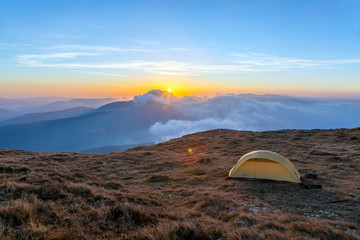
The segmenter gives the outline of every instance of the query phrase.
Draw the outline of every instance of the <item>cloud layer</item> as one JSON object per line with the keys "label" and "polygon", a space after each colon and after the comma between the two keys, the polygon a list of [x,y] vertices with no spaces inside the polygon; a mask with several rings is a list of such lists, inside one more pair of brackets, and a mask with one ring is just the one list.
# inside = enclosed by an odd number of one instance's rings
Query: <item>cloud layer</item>
{"label": "cloud layer", "polygon": [[[201,99],[197,98],[184,98],[166,102],[171,107],[182,113],[183,118],[179,119],[173,119],[166,122],[157,122],[151,126],[149,130],[158,141],[164,141],[192,133],[208,130],[222,128],[240,130],[249,130],[256,131],[286,129],[343,128],[349,128],[358,127],[360,123],[360,101],[330,101],[307,99],[273,95],[225,95],[212,98]],[[164,100],[160,95],[156,96],[150,93],[141,96],[142,99],[160,100],[164,104]]]}

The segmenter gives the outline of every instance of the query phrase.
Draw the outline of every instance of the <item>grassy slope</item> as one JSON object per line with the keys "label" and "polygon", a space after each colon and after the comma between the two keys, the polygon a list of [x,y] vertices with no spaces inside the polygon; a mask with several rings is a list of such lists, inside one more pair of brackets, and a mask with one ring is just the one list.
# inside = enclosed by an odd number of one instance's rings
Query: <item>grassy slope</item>
{"label": "grassy slope", "polygon": [[[58,154],[0,150],[0,239],[223,239],[359,239],[360,225],[360,128],[357,129],[317,130],[310,131],[290,130],[258,133],[226,130],[216,130],[190,135],[161,144],[135,148],[122,153],[99,154],[65,153]],[[226,180],[228,172],[241,155],[256,149],[265,149],[277,152],[289,158],[303,175],[308,170],[317,170],[320,178],[311,182],[322,185],[324,189],[307,189],[297,184],[266,181]],[[342,202],[329,203],[338,200]],[[189,148],[193,150],[190,155]]]}

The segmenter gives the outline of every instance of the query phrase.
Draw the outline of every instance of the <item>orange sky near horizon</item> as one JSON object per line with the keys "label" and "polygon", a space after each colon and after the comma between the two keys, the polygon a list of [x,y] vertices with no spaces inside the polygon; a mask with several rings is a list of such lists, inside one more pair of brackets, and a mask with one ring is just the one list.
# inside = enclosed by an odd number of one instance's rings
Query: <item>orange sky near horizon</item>
{"label": "orange sky near horizon", "polygon": [[219,94],[242,94],[246,93],[263,94],[276,94],[315,98],[339,98],[360,99],[360,94],[357,90],[352,92],[347,89],[343,89],[319,86],[314,86],[310,89],[306,88],[295,87],[290,85],[284,85],[281,89],[280,86],[260,84],[238,84],[215,81],[211,82],[200,79],[189,79],[184,77],[154,76],[134,76],[126,79],[114,80],[105,79],[103,82],[80,79],[79,81],[71,81],[67,80],[61,81],[46,81],[44,78],[37,81],[11,81],[0,84],[0,97],[11,98],[38,97],[66,97],[75,98],[79,97],[84,98],[126,98],[130,99],[134,96],[145,93],[153,89],[160,89],[165,91],[170,87],[174,95],[181,97],[187,95],[193,95],[201,97],[207,96],[210,97]]}

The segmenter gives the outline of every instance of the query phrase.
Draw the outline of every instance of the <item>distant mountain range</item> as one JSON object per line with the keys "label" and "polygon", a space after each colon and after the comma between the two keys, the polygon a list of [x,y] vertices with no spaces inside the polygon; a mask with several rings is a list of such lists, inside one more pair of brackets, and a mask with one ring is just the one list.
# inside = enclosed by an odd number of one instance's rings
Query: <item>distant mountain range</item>
{"label": "distant mountain range", "polygon": [[[153,137],[148,130],[151,125],[157,122],[167,121],[171,119],[181,119],[181,115],[169,106],[155,101],[150,101],[144,104],[136,104],[132,101],[125,102],[116,102],[108,104],[79,116],[72,117],[53,120],[11,125],[0,127],[0,148],[21,149],[37,151],[52,151],[56,152],[65,151],[84,151],[82,150],[112,145],[128,145],[154,141]],[[50,117],[50,112],[43,115],[39,114],[29,116],[38,119],[42,116]],[[23,121],[30,119],[23,116],[19,119]],[[53,116],[60,112],[53,112]]]}
{"label": "distant mountain range", "polygon": [[77,116],[83,114],[92,110],[94,110],[93,108],[81,107],[74,107],[76,108],[71,108],[57,111],[40,113],[29,113],[14,117],[2,122],[0,122],[0,126],[10,125],[17,124],[23,124],[42,121],[48,120],[52,120],[66,118]]}
{"label": "distant mountain range", "polygon": [[5,98],[0,98],[0,109],[6,110],[17,113],[17,115],[21,115],[27,113],[31,113],[50,112],[62,110],[71,108],[80,107],[97,108],[105,104],[116,101],[117,100],[113,98],[93,99],[73,99],[54,97],[48,97],[46,98],[40,97],[36,98],[21,98],[17,99]]}
{"label": "distant mountain range", "polygon": [[[95,99],[69,99],[54,97],[50,98],[22,98],[18,99],[0,98],[0,126],[18,123],[29,123],[35,121],[44,120],[48,120],[60,118],[70,117],[75,115],[79,112],[89,110],[97,108],[111,102],[115,102],[117,100],[113,98]],[[63,112],[59,112],[63,110]],[[40,113],[44,113],[43,115]]]}
{"label": "distant mountain range", "polygon": [[65,101],[59,101],[53,102],[37,108],[35,110],[39,112],[57,111],[72,108],[78,107],[97,108],[105,104],[116,101],[115,99],[111,98],[107,98],[103,99],[73,99]]}
{"label": "distant mountain range", "polygon": [[0,122],[13,117],[19,114],[19,113],[16,112],[3,109],[0,109]]}
{"label": "distant mountain range", "polygon": [[320,100],[268,94],[264,95],[248,94],[232,95],[220,95],[210,98],[201,98],[190,96],[179,98],[169,92],[158,90],[152,90],[147,93],[136,96],[130,101],[116,101],[110,98],[102,99],[69,99],[51,102],[46,102],[51,99],[0,99],[0,148],[29,150],[34,151],[64,152],[77,151],[92,153],[104,153],[124,150],[141,145],[164,141],[192,133],[221,128],[228,129],[261,131],[268,130],[291,129],[338,128],[351,128],[360,126],[360,101]]}

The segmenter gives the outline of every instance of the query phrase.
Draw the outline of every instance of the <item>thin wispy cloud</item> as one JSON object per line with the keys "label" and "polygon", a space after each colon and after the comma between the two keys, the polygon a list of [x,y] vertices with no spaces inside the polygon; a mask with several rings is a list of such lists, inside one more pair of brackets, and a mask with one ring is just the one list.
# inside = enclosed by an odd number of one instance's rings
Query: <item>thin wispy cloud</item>
{"label": "thin wispy cloud", "polygon": [[59,53],[41,54],[34,54],[24,55],[18,56],[24,58],[42,59],[46,59],[63,58],[67,59],[71,58],[74,58],[80,56],[96,56],[100,54],[98,53],[93,53],[75,52],[63,52]]}
{"label": "thin wispy cloud", "polygon": [[68,50],[83,51],[87,51],[106,52],[153,52],[153,50],[137,48],[123,48],[115,47],[101,46],[81,45],[53,45],[55,46],[50,46],[43,49],[52,50]]}
{"label": "thin wispy cloud", "polygon": [[[24,55],[18,57],[18,61],[23,64],[34,67],[60,68],[69,69],[110,69],[117,70],[121,69],[142,72],[147,72],[155,74],[166,75],[185,75],[194,74],[222,72],[237,71],[258,71],[256,70],[248,69],[245,67],[238,65],[211,65],[195,64],[186,62],[172,61],[140,61],[118,62],[90,63],[52,63],[41,61],[43,59],[48,59],[52,58],[56,55],[52,56]],[[58,57],[68,57],[66,55]]]}
{"label": "thin wispy cloud", "polygon": [[[53,53],[33,54],[26,54],[17,56],[17,61],[24,65],[35,67],[75,69],[89,69],[118,70],[140,72],[146,72],[154,74],[169,75],[197,75],[209,73],[255,72],[262,72],[279,71],[297,69],[315,69],[330,68],[336,65],[351,64],[356,64],[360,63],[360,59],[326,59],[322,60],[280,57],[261,53],[233,53],[229,55],[227,63],[221,62],[216,62],[212,64],[192,61],[180,61],[176,60],[176,56],[169,60],[156,61],[142,60],[123,60],[119,54],[125,52],[129,54],[137,52],[142,53],[146,53],[155,55],[156,51],[137,48],[124,48],[104,46],[70,45],[57,45],[44,48],[48,51],[53,51]],[[171,48],[157,51],[188,51],[191,49],[183,48]],[[111,59],[119,59],[112,61],[103,61],[99,62],[94,56],[101,56],[102,58],[111,57]],[[84,58],[79,59],[82,55],[90,57],[85,62]],[[156,55],[152,58],[156,59]],[[71,59],[71,61],[66,60]]]}
{"label": "thin wispy cloud", "polygon": [[80,37],[80,36],[72,34],[58,33],[52,33],[54,34],[50,34],[52,35],[56,38],[67,39],[79,39]]}
{"label": "thin wispy cloud", "polygon": [[272,68],[273,70],[294,69],[298,68],[319,67],[328,67],[332,65],[349,64],[356,63],[360,63],[360,59],[311,59],[291,58],[275,56],[266,54],[256,53],[245,54],[239,53],[235,53],[231,54],[236,58],[232,61],[235,63],[248,66],[248,67],[261,69],[268,68]]}
{"label": "thin wispy cloud", "polygon": [[193,49],[185,48],[171,48],[167,50],[170,51],[175,51],[173,52],[180,51],[190,51]]}
{"label": "thin wispy cloud", "polygon": [[100,25],[91,23],[84,22],[83,24],[84,24],[91,27],[104,30],[105,28],[106,30],[106,28]]}
{"label": "thin wispy cloud", "polygon": [[108,76],[113,77],[117,77],[124,76],[124,74],[116,73],[105,71],[97,71],[81,70],[70,70],[70,71],[83,74],[93,75]]}
{"label": "thin wispy cloud", "polygon": [[80,56],[95,56],[99,55],[98,53],[94,53],[74,52],[63,52],[59,53],[41,54],[31,54],[21,55],[17,57],[17,61],[22,64],[33,66],[41,65],[44,61],[54,59],[73,59]]}
{"label": "thin wispy cloud", "polygon": [[26,65],[34,67],[56,68],[71,69],[98,69],[121,70],[126,70],[143,72],[143,71],[157,74],[170,75],[185,75],[186,70],[190,71],[190,66],[186,63],[177,62],[169,61],[156,62],[146,61],[135,61],[116,63],[111,62],[99,63],[45,63],[38,58],[37,60],[35,56],[26,55],[28,56],[20,56],[18,59],[19,62]]}
{"label": "thin wispy cloud", "polygon": [[9,42],[0,42],[0,48],[8,49],[11,48],[11,49],[14,48],[24,48],[31,47],[31,48],[35,47],[35,45],[30,43],[25,43]]}
{"label": "thin wispy cloud", "polygon": [[146,45],[159,45],[160,43],[156,41],[147,41],[135,40],[136,43]]}

